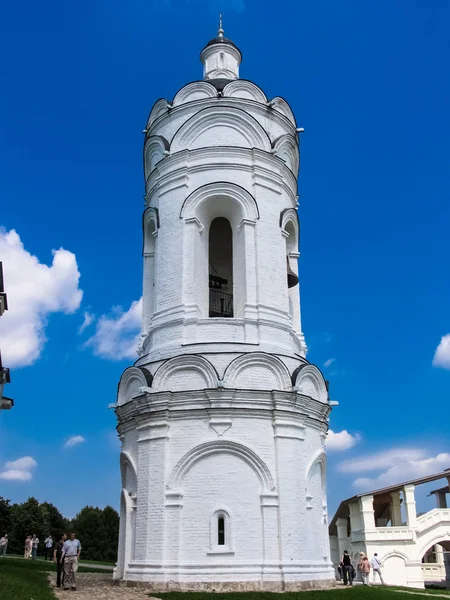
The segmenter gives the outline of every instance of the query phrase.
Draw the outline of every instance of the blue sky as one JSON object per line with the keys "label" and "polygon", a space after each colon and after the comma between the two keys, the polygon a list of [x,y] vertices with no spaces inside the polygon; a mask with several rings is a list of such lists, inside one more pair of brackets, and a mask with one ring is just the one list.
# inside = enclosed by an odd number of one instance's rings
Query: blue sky
{"label": "blue sky", "polygon": [[[126,358],[135,332],[141,292],[141,216],[143,208],[142,131],[153,103],[161,96],[171,99],[185,83],[202,77],[199,51],[216,32],[218,11],[223,11],[225,34],[236,42],[244,56],[240,75],[255,82],[270,96],[285,96],[302,127],[300,189],[302,319],[311,361],[319,365],[330,381],[331,397],[341,403],[332,413],[331,428],[337,435],[329,452],[329,508],[331,516],[339,501],[364,487],[450,466],[448,408],[450,385],[450,338],[445,338],[432,365],[441,338],[450,332],[448,259],[450,138],[450,81],[448,77],[450,3],[409,0],[367,0],[263,3],[258,0],[110,0],[38,3],[26,1],[5,4],[0,29],[2,76],[0,143],[0,260],[4,261],[11,310],[0,324],[0,343],[5,365],[14,367],[5,393],[16,400],[13,410],[0,415],[0,493],[18,502],[31,495],[54,503],[69,517],[86,504],[118,506],[120,488],[114,414],[106,406],[115,400],[118,378],[132,359]],[[5,480],[1,474],[12,471],[26,473]],[[69,447],[64,446],[74,435],[84,438]],[[419,499],[425,508],[428,502],[422,492]]]}

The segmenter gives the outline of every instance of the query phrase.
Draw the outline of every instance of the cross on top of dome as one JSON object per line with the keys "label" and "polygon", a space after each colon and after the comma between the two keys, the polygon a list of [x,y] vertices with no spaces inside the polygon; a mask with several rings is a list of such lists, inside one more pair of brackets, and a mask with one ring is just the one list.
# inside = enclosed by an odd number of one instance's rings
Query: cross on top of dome
{"label": "cross on top of dome", "polygon": [[204,79],[211,79],[215,78],[228,79],[235,79],[239,77],[238,69],[242,59],[242,55],[240,51],[233,41],[225,37],[224,34],[222,15],[220,15],[217,36],[209,41],[201,52],[200,58],[204,66]]}

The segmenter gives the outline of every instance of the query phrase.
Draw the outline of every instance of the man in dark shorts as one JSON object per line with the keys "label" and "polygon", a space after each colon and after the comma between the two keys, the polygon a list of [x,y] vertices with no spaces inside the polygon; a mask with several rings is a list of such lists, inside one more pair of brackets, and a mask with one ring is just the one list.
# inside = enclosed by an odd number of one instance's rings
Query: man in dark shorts
{"label": "man in dark shorts", "polygon": [[67,539],[67,535],[63,534],[60,539],[55,545],[53,559],[56,564],[57,570],[57,582],[56,584],[59,589],[63,585],[64,573],[63,565],[61,562],[62,551],[64,543]]}

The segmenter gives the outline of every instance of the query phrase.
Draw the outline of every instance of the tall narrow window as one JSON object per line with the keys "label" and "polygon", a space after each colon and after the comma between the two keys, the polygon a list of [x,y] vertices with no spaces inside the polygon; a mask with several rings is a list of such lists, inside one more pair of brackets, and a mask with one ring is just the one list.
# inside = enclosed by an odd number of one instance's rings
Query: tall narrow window
{"label": "tall narrow window", "polygon": [[209,233],[209,317],[233,317],[233,260],[232,231],[231,226],[228,220],[219,216],[211,222]]}
{"label": "tall narrow window", "polygon": [[218,538],[217,543],[220,547],[225,545],[225,520],[223,516],[219,516],[218,519]]}

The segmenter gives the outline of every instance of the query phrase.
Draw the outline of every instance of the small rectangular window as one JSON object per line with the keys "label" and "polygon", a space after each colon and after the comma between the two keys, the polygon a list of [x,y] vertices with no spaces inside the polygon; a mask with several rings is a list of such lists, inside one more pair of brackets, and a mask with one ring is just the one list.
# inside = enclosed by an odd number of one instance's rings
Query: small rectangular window
{"label": "small rectangular window", "polygon": [[222,516],[218,518],[218,545],[222,545],[221,546],[225,545],[225,520]]}

